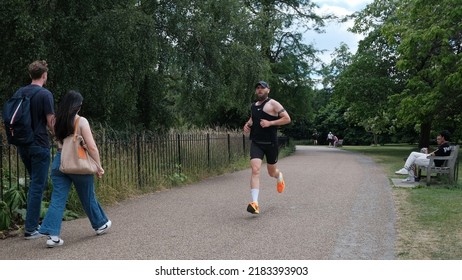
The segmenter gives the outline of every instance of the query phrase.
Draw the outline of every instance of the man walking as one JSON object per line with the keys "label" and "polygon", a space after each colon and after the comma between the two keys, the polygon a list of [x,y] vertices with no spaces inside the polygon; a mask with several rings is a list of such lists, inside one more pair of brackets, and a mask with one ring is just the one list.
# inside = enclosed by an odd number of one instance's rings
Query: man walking
{"label": "man walking", "polygon": [[329,147],[332,147],[334,144],[334,134],[331,132],[329,132],[327,136],[327,140],[329,144]]}
{"label": "man walking", "polygon": [[27,199],[27,208],[25,226],[25,239],[34,239],[41,236],[38,231],[43,193],[48,184],[48,174],[50,162],[50,144],[48,130],[53,131],[54,115],[54,105],[53,96],[51,92],[43,87],[46,83],[48,76],[48,66],[46,61],[35,61],[30,64],[28,68],[29,74],[32,81],[31,84],[19,89],[22,94],[32,96],[30,100],[30,108],[32,123],[32,128],[34,132],[34,142],[27,146],[18,146],[18,150],[21,158],[30,176],[30,184]]}
{"label": "man walking", "polygon": [[258,203],[258,199],[260,186],[260,173],[263,157],[266,156],[268,174],[277,179],[277,190],[280,194],[284,191],[285,185],[282,173],[278,169],[276,165],[278,158],[279,149],[278,145],[277,132],[278,126],[287,124],[291,122],[290,116],[279,102],[268,97],[270,92],[269,84],[264,81],[261,81],[256,84],[256,91],[257,101],[251,105],[251,116],[244,126],[244,133],[250,132],[251,145],[250,150],[250,162],[252,173],[250,183],[252,202],[247,206],[247,211],[253,214],[259,214],[260,211]]}

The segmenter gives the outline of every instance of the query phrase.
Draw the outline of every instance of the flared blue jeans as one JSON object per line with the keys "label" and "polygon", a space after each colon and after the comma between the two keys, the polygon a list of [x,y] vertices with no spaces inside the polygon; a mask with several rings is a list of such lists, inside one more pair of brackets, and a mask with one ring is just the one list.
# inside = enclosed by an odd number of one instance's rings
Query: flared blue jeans
{"label": "flared blue jeans", "polygon": [[40,229],[40,233],[45,234],[59,236],[60,234],[62,221],[69,193],[72,183],[73,183],[83,208],[90,222],[93,229],[97,229],[105,224],[109,220],[96,197],[94,183],[94,175],[63,174],[59,169],[61,157],[61,153],[58,152],[52,163],[51,177],[53,186],[53,189],[50,206],[43,221]]}

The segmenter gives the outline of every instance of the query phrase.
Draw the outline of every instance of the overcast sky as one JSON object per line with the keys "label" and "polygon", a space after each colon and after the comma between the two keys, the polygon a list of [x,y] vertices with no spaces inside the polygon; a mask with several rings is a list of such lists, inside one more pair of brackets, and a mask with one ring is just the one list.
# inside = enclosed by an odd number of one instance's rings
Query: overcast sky
{"label": "overcast sky", "polygon": [[[304,39],[306,43],[314,45],[316,49],[325,50],[324,54],[319,56],[325,63],[329,63],[331,60],[331,53],[343,42],[348,45],[351,52],[355,53],[357,49],[357,44],[363,37],[347,31],[347,28],[352,26],[353,22],[340,23],[332,22],[333,23],[328,23],[325,29],[326,32],[320,34],[310,31],[304,34]],[[320,7],[317,11],[318,14],[334,14],[338,16],[344,16],[363,9],[368,4],[374,0],[312,0]]]}

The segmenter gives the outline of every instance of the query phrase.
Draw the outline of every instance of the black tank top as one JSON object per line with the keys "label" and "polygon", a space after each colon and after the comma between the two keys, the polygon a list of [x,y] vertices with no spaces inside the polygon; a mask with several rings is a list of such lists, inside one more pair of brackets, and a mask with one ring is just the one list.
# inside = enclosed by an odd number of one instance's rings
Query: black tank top
{"label": "black tank top", "polygon": [[277,126],[271,126],[263,129],[260,125],[260,120],[263,119],[270,121],[273,121],[279,119],[279,117],[272,116],[263,111],[263,108],[267,102],[272,99],[268,98],[261,104],[257,106],[254,102],[251,107],[252,119],[252,125],[250,134],[250,138],[253,142],[261,144],[266,144],[277,143]]}

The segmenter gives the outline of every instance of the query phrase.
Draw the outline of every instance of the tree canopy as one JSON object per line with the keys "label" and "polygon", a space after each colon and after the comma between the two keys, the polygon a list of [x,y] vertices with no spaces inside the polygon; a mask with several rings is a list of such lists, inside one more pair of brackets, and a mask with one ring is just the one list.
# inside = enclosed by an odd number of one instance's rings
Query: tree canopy
{"label": "tree canopy", "polygon": [[[53,0],[47,1],[5,0],[0,3],[0,32],[2,39],[0,50],[3,56],[0,85],[2,103],[11,96],[17,88],[29,82],[26,69],[30,62],[37,59],[46,59],[50,67],[48,87],[53,93],[57,103],[68,89],[80,90],[84,97],[83,113],[93,120],[120,129],[130,127],[158,131],[171,128],[214,127],[241,128],[250,113],[249,107],[254,98],[254,84],[261,79],[270,83],[272,97],[280,101],[292,117],[292,124],[281,129],[286,135],[308,139],[314,129],[325,135],[329,130],[348,139],[345,143],[379,142],[379,138],[394,141],[414,138],[417,131],[422,145],[427,145],[434,130],[448,129],[460,139],[461,135],[462,71],[462,12],[456,0],[443,0],[436,3],[426,0],[377,0],[345,19],[355,19],[350,31],[364,36],[355,53],[351,53],[346,44],[338,45],[331,62],[318,69],[319,60],[317,47],[304,43],[303,34],[309,29],[320,31],[331,16],[317,14],[315,2],[308,0],[144,0],[105,0],[97,1]],[[322,89],[316,86],[314,77],[322,75]]]}
{"label": "tree canopy", "polygon": [[[461,62],[462,39],[461,35],[462,11],[453,0],[446,0],[435,3],[424,0],[402,0],[386,1],[376,0],[361,11],[353,15],[356,24],[349,30],[365,35],[348,65],[336,73],[332,70],[327,70],[326,78],[330,77],[333,94],[336,104],[344,108],[343,119],[353,125],[358,125],[376,136],[382,134],[395,134],[399,131],[412,127],[420,134],[420,146],[428,146],[432,130],[448,129],[460,138],[461,113],[460,108],[462,95],[460,94],[462,73]],[[339,58],[345,56],[340,52]],[[337,63],[334,59],[331,66]]]}
{"label": "tree canopy", "polygon": [[203,127],[212,126],[240,127],[249,114],[249,106],[254,97],[254,83],[264,78],[271,84],[273,98],[283,97],[288,110],[301,119],[307,118],[312,83],[310,76],[316,52],[313,47],[302,43],[300,31],[288,31],[293,25],[301,23],[307,28],[319,29],[323,24],[323,19],[312,11],[316,5],[306,0],[271,0],[257,1],[235,0],[165,0],[128,1],[116,0],[89,1],[59,0],[45,1],[7,0],[0,4],[1,25],[0,30],[4,43],[0,47],[5,59],[0,73],[3,77],[0,86],[3,101],[28,80],[26,66],[35,59],[46,59],[50,67],[48,87],[54,94],[57,101],[69,89],[80,90],[85,99],[83,109],[88,118],[117,127],[123,127],[133,123],[138,128],[155,130],[178,126],[190,126]]}

